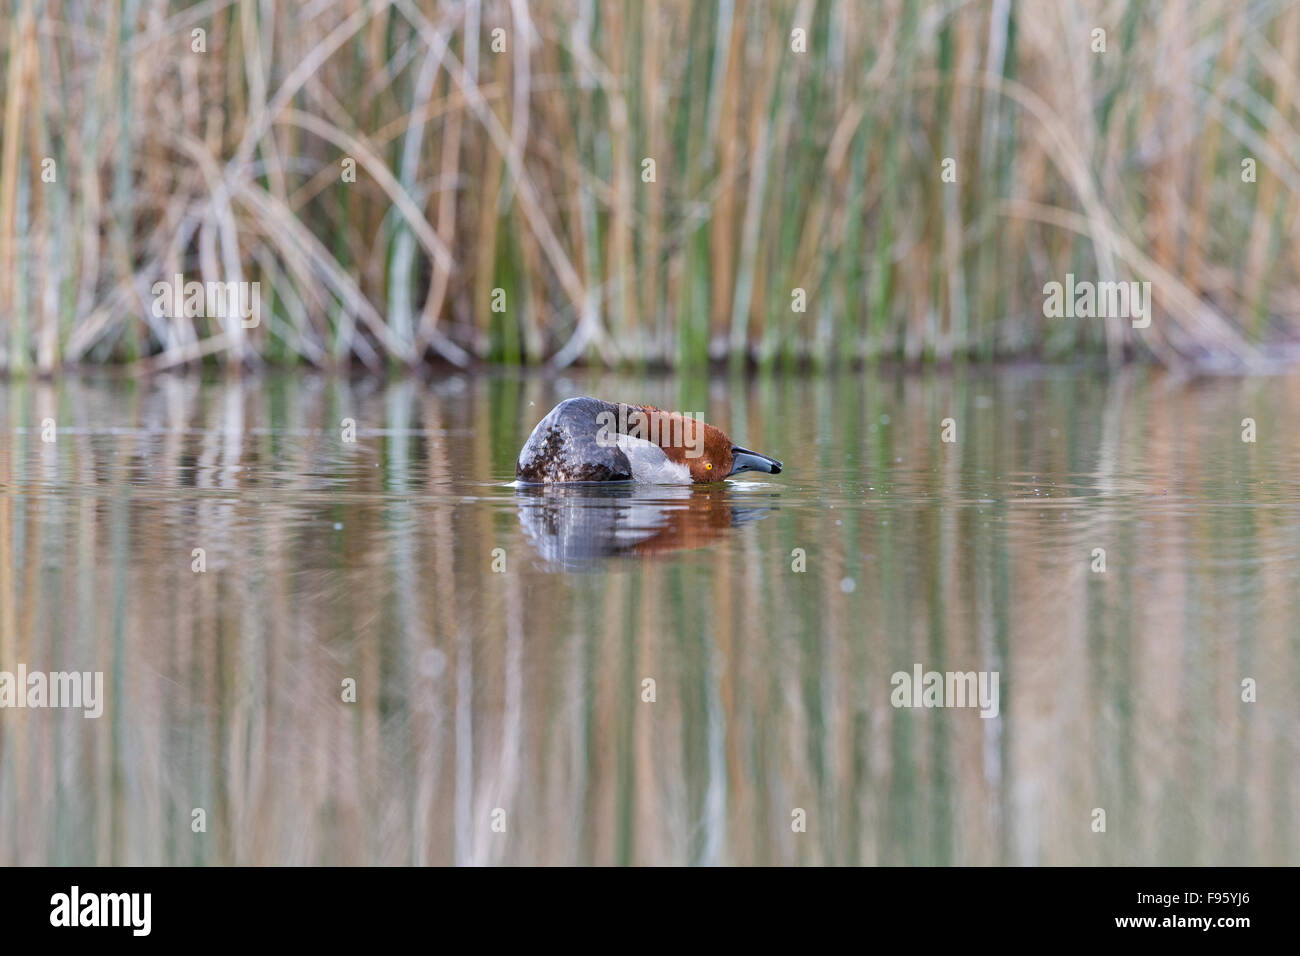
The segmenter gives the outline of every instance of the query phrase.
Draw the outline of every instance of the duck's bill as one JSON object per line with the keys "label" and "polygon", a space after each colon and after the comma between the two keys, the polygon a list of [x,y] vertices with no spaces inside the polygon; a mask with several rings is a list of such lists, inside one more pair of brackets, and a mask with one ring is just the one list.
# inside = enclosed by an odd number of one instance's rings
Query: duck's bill
{"label": "duck's bill", "polygon": [[733,464],[728,477],[747,471],[754,471],[772,474],[779,474],[782,470],[782,463],[771,457],[739,447],[732,447]]}

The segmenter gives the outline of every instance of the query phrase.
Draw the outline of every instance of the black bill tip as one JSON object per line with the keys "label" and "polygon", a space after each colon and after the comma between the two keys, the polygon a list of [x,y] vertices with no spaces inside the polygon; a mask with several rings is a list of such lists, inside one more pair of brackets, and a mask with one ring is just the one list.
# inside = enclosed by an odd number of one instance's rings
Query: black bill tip
{"label": "black bill tip", "polygon": [[732,448],[733,464],[728,476],[735,475],[747,471],[756,471],[771,474],[779,474],[782,470],[782,463],[777,459],[738,446]]}

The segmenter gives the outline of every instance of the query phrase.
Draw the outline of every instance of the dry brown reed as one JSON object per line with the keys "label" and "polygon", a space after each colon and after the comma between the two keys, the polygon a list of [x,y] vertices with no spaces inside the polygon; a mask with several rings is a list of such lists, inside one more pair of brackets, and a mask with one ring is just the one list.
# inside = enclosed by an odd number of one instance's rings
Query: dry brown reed
{"label": "dry brown reed", "polygon": [[[1300,3],[1285,0],[1143,3],[990,1],[922,6],[898,0],[724,0],[714,3],[571,0],[424,3],[378,0],[280,4],[210,0],[184,9],[160,0],[14,0],[0,14],[0,75],[5,80],[0,151],[0,372],[49,372],[69,363],[113,361],[148,370],[196,362],[418,363],[423,361],[690,366],[709,361],[827,365],[896,357],[920,362],[1025,355],[1054,359],[1090,352],[1247,366],[1289,352],[1300,316]],[[1071,272],[1094,280],[1150,280],[1156,321],[1143,331],[1122,320],[1045,320],[1042,286]],[[152,284],[180,273],[188,280],[261,283],[262,323],[152,315]],[[941,181],[943,159],[956,160],[957,182]],[[1106,52],[1094,52],[1094,29],[1105,29]],[[1242,161],[1255,162],[1255,182],[1243,181]]]}

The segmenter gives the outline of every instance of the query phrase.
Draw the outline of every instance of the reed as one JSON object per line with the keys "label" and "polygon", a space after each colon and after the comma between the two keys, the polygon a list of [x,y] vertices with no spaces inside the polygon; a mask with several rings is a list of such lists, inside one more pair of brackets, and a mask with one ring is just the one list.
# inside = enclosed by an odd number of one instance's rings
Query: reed
{"label": "reed", "polygon": [[[919,362],[1084,355],[1252,366],[1293,354],[1300,327],[1300,5],[1286,0],[1145,3],[999,0],[923,6],[901,0],[734,0],[633,4],[623,0],[476,0],[429,4],[392,0],[291,4],[212,0],[189,7],[157,0],[13,0],[0,11],[0,373],[48,373],[68,364],[110,362],[145,370],[197,363],[417,364],[490,362],[695,367],[708,362],[830,366],[893,358]],[[1070,272],[1097,280],[1150,280],[1156,316],[1145,331],[1123,321],[1044,319],[1043,285]],[[179,273],[196,282],[259,282],[263,312],[256,328],[218,316],[153,316],[151,285]],[[943,159],[956,160],[956,183],[941,180]],[[1093,29],[1106,29],[1106,52],[1093,52]]]}

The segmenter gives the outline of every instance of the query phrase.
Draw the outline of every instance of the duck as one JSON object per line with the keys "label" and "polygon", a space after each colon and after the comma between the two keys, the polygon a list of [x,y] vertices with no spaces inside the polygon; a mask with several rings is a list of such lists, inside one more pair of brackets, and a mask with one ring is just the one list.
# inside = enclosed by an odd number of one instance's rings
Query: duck
{"label": "duck", "polygon": [[721,481],[747,471],[781,474],[783,464],[773,457],[735,445],[721,429],[703,422],[699,416],[665,411],[654,406],[612,402],[586,396],[567,399],[556,405],[534,428],[519,454],[516,466],[516,481],[525,484],[628,481],[659,484],[703,484]]}

